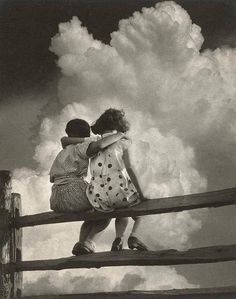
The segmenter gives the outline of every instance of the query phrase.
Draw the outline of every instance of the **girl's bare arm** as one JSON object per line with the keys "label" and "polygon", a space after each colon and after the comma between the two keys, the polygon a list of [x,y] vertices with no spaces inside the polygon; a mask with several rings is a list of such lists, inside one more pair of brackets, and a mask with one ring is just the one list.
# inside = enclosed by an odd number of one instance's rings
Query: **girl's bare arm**
{"label": "girl's bare arm", "polygon": [[123,138],[127,138],[124,134],[124,133],[119,132],[112,135],[107,136],[95,142],[91,142],[87,150],[86,154],[90,157],[96,154],[101,150],[104,149],[109,146]]}
{"label": "girl's bare arm", "polygon": [[86,139],[87,138],[75,137],[69,137],[65,136],[61,138],[61,144],[64,149],[67,145],[74,144],[83,143]]}
{"label": "girl's bare arm", "polygon": [[143,194],[139,184],[138,181],[137,177],[133,170],[130,162],[130,158],[129,155],[128,150],[125,150],[123,155],[123,159],[125,164],[126,169],[131,180],[138,192],[141,200],[145,200],[143,196]]}

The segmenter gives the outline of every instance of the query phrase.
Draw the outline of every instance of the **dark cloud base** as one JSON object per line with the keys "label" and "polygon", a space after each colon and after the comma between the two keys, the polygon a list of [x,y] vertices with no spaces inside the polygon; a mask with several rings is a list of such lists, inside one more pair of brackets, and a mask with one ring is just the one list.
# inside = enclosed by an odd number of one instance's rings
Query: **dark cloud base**
{"label": "dark cloud base", "polygon": [[[33,282],[29,282],[24,285],[23,291],[24,295],[30,296],[31,295],[49,295],[67,293],[73,294],[74,293],[84,293],[103,292],[105,288],[109,288],[110,282],[109,278],[101,275],[97,275],[93,277],[85,277],[80,275],[71,277],[69,277],[65,273],[64,277],[68,289],[70,289],[70,292],[63,291],[63,286],[58,287],[53,284],[53,281],[57,281],[56,280],[55,276],[52,280],[52,275],[48,274]],[[135,289],[145,281],[145,279],[139,275],[135,274],[125,274],[119,283],[117,283],[115,287],[112,288],[112,291],[127,291],[131,289]],[[52,274],[57,277],[59,277],[57,273]]]}

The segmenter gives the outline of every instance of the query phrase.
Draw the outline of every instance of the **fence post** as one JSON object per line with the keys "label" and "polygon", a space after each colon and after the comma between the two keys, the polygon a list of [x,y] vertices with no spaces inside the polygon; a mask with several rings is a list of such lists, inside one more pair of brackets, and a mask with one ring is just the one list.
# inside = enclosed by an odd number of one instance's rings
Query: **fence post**
{"label": "fence post", "polygon": [[[15,216],[20,215],[21,209],[20,195],[18,194],[11,193],[12,185],[11,179],[12,177],[12,172],[3,169],[0,173],[0,227],[1,225],[0,234],[0,260],[1,264],[0,269],[0,299],[10,299],[21,296],[22,274],[15,272],[14,265],[16,261],[21,259],[22,231],[13,227],[14,219]],[[6,273],[5,269],[4,264],[8,264],[12,265]]]}
{"label": "fence post", "polygon": [[[14,227],[13,226],[11,230],[11,247],[10,251],[11,255],[10,260],[13,263],[15,263],[22,260],[22,229]],[[23,274],[22,272],[18,272],[12,271],[11,274],[11,281],[12,285],[11,296],[13,298],[17,298],[21,297],[22,293],[22,288]],[[21,202],[21,198],[20,194],[14,193],[12,193],[11,198],[12,206],[11,213],[14,220],[15,218],[16,217],[21,216],[22,211]]]}

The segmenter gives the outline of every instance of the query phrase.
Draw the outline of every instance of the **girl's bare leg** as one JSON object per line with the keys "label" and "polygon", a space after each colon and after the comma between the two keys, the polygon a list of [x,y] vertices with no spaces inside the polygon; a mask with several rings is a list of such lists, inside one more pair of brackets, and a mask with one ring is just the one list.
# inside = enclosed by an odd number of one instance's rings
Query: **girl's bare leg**
{"label": "girl's bare leg", "polygon": [[120,238],[122,239],[123,237],[128,224],[128,217],[124,217],[122,218],[116,218],[115,222],[116,238]]}
{"label": "girl's bare leg", "polygon": [[133,217],[134,223],[132,231],[128,240],[128,245],[130,249],[144,250],[148,250],[148,249],[147,245],[143,243],[140,239],[140,227],[145,220],[145,218],[141,216],[135,216],[137,217]]}
{"label": "girl's bare leg", "polygon": [[116,237],[112,244],[111,251],[118,251],[122,250],[123,246],[123,240],[124,234],[128,224],[128,217],[123,217],[121,218],[116,218],[115,223]]}
{"label": "girl's bare leg", "polygon": [[130,237],[131,236],[138,237],[140,234],[140,226],[142,225],[143,221],[144,221],[142,216],[134,216],[136,217],[132,217],[134,221],[134,223],[131,233]]}

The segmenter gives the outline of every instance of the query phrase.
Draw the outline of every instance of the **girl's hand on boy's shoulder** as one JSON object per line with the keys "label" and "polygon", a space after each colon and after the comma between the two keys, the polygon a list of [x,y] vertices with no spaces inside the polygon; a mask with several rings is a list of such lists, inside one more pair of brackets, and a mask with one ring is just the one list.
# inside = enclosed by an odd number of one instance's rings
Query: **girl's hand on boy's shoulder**
{"label": "girl's hand on boy's shoulder", "polygon": [[121,139],[127,140],[131,140],[131,138],[125,133],[121,133],[122,135],[121,134]]}
{"label": "girl's hand on boy's shoulder", "polygon": [[90,139],[87,137],[73,137],[63,136],[61,139],[61,144],[64,150],[64,148],[68,145],[74,144],[72,145],[74,145],[82,143]]}
{"label": "girl's hand on boy's shoulder", "polygon": [[60,139],[61,143],[63,150],[67,145],[67,136],[64,136]]}

